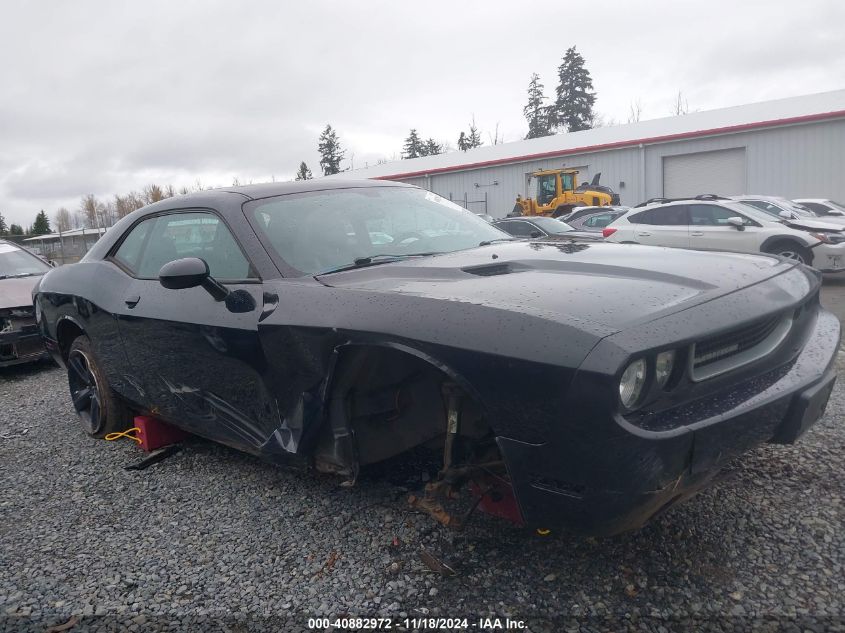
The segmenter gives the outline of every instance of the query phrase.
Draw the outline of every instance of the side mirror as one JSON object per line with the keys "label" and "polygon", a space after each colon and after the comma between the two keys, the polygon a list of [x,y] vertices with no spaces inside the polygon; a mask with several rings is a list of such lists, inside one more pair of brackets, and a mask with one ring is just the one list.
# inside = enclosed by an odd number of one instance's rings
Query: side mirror
{"label": "side mirror", "polygon": [[795,218],[794,214],[788,211],[784,210],[783,210],[778,213],[778,216],[784,219],[793,219]]}
{"label": "side mirror", "polygon": [[229,290],[220,284],[210,276],[210,272],[207,264],[203,259],[190,257],[176,260],[167,263],[160,269],[159,276],[160,283],[164,288],[173,289],[184,289],[202,286],[217,301],[224,301],[229,294]]}
{"label": "side mirror", "polygon": [[742,217],[734,216],[736,217],[731,217],[727,218],[727,223],[739,230],[744,230],[745,226],[744,221]]}

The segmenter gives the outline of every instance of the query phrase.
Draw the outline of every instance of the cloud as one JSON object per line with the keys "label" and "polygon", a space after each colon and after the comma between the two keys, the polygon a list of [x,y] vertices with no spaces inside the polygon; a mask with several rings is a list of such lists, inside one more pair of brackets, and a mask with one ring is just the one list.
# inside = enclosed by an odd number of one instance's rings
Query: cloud
{"label": "cloud", "polygon": [[843,87],[845,66],[836,28],[845,21],[845,9],[838,3],[810,0],[798,10],[784,0],[690,4],[666,0],[635,3],[619,0],[575,7],[561,4],[540,7],[508,2],[430,2],[420,6],[393,2],[339,3],[322,0],[296,4],[254,0],[236,5],[220,0],[123,2],[41,3],[13,0],[3,5],[0,27],[0,86],[0,210],[11,220],[28,224],[40,208],[76,207],[83,194],[106,196],[140,188],[152,181],[186,186],[196,181],[226,185],[236,176],[243,181],[291,178],[302,159],[318,174],[317,135],[328,121],[337,129],[348,156],[357,166],[398,155],[409,128],[452,145],[474,115],[485,139],[497,124],[506,140],[519,140],[527,129],[521,114],[530,73],[539,72],[550,98],[554,93],[557,66],[568,45],[577,45],[594,77],[600,113],[624,122],[630,101],[640,98],[646,119],[668,115],[676,91],[683,90],[692,108],[703,109]]}

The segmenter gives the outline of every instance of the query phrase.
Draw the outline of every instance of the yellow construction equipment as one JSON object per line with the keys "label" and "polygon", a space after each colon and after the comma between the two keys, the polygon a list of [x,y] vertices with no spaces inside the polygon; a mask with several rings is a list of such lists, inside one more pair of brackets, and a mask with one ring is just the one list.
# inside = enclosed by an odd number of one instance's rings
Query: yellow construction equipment
{"label": "yellow construction equipment", "polygon": [[511,216],[541,216],[559,217],[568,213],[578,206],[606,206],[619,204],[619,195],[609,188],[599,184],[601,173],[597,173],[591,182],[578,185],[577,178],[578,171],[571,169],[549,169],[535,172],[530,176],[529,183],[535,178],[537,183],[536,198],[523,198],[518,194]]}

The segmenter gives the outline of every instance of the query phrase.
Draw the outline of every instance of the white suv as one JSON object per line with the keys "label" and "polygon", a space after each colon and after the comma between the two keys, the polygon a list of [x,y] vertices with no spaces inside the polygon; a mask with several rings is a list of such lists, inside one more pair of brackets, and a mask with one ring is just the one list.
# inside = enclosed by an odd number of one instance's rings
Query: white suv
{"label": "white suv", "polygon": [[[801,204],[784,198],[773,196],[745,195],[743,196],[732,196],[731,199],[753,206],[771,215],[782,218],[796,220],[805,219],[818,220],[818,214],[812,209],[805,207]],[[825,223],[845,226],[845,216],[834,216],[824,217],[821,221]]]}
{"label": "white suv", "polygon": [[602,231],[607,241],[710,250],[723,250],[747,253],[768,253],[798,260],[825,272],[845,272],[845,232],[842,226],[803,218],[789,219],[771,215],[754,207],[734,200],[712,196],[700,196],[696,198],[677,200],[658,199],[635,208],[615,220]]}

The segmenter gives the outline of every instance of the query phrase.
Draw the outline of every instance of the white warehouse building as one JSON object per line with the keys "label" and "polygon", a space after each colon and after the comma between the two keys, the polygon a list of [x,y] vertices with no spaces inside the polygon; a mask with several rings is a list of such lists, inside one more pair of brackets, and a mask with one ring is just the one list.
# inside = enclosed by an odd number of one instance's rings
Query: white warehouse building
{"label": "white warehouse building", "polygon": [[528,177],[536,170],[565,167],[579,170],[579,183],[590,179],[600,171],[602,183],[619,193],[623,205],[634,205],[652,197],[679,197],[710,193],[723,195],[754,194],[777,195],[790,198],[815,197],[845,201],[845,90],[822,93],[563,134],[369,166],[333,176],[385,179],[411,183],[453,200],[476,212],[502,218],[513,209],[516,194],[535,196]]}

